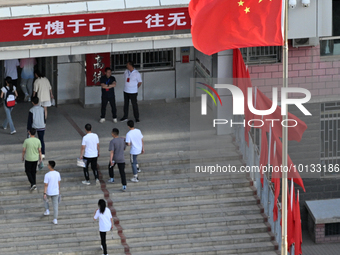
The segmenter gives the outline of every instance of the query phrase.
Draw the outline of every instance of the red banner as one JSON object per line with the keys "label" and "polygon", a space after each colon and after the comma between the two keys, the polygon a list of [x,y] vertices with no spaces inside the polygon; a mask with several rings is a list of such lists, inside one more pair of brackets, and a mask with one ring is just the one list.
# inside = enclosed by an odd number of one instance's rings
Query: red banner
{"label": "red banner", "polygon": [[110,57],[110,53],[101,53],[97,54],[86,54],[86,86],[93,86],[100,85],[100,80],[101,76],[105,75],[105,68],[110,67],[110,62],[111,64]]}
{"label": "red banner", "polygon": [[134,11],[114,12],[86,14],[68,15],[32,18],[14,19],[0,20],[0,28],[1,33],[0,42],[36,40],[92,36],[109,35],[146,32],[169,31],[182,30],[191,28],[191,23],[188,11],[188,8],[172,8],[168,9],[159,9]]}

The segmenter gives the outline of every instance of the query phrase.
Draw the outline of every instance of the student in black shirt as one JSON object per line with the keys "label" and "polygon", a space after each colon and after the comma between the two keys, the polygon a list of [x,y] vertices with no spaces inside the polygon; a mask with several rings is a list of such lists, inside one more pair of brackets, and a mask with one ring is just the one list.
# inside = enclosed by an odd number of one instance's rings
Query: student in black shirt
{"label": "student in black shirt", "polygon": [[116,123],[117,121],[116,109],[115,94],[114,88],[116,85],[116,80],[114,76],[111,76],[112,70],[108,66],[105,70],[105,75],[101,77],[100,81],[102,90],[102,94],[101,101],[102,99],[101,108],[101,116],[100,123],[106,122],[105,121],[106,107],[108,103],[109,102],[111,106],[113,122]]}

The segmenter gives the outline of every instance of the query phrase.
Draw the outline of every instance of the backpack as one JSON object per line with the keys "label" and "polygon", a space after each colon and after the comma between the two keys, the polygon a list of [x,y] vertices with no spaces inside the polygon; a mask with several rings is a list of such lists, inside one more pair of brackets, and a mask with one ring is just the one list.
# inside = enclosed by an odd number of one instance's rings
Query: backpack
{"label": "backpack", "polygon": [[5,104],[7,108],[11,108],[15,106],[16,103],[15,98],[15,93],[12,91],[8,90],[6,86],[4,87],[7,91],[5,99]]}

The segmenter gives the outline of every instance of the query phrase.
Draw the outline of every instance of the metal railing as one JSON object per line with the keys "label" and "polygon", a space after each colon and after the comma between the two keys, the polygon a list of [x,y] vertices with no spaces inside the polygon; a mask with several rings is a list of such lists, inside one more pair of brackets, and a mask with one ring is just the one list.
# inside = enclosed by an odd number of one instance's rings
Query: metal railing
{"label": "metal railing", "polygon": [[130,60],[134,62],[136,68],[140,71],[146,71],[158,69],[168,69],[174,67],[174,49],[156,49],[152,50],[133,51],[125,52],[119,52],[112,54],[112,66],[114,72],[125,71],[127,62]]}
{"label": "metal railing", "polygon": [[[264,175],[263,188],[261,182],[261,177],[260,172],[256,171],[250,173],[250,176],[254,182],[254,185],[257,190],[258,197],[261,199],[261,204],[263,205],[265,214],[268,216],[268,221],[271,226],[272,231],[279,246],[279,250],[281,250],[281,228],[280,224],[281,216],[281,205],[279,201],[275,201],[274,192],[272,184],[267,175]],[[260,157],[260,153],[259,149],[261,146],[258,147],[254,142],[254,137],[249,133],[249,148],[247,145],[244,138],[244,128],[241,124],[234,128],[235,139],[236,137],[236,142],[239,146],[239,149],[242,154],[247,166],[259,166]],[[274,203],[278,203],[278,218],[274,223],[273,218],[273,211]],[[235,116],[235,122],[243,122],[243,116]]]}
{"label": "metal railing", "polygon": [[281,62],[282,48],[281,46],[265,46],[263,47],[254,47],[244,48],[240,49],[244,59],[245,63],[249,65],[254,64],[261,64],[276,63]]}
{"label": "metal railing", "polygon": [[[339,166],[340,164],[340,141],[339,143],[340,135],[340,102],[330,102],[321,104],[321,120],[320,118],[321,124],[321,148],[320,153],[322,165],[326,165]],[[339,175],[339,171],[327,172],[328,173],[323,173],[324,176],[328,175],[330,176]]]}

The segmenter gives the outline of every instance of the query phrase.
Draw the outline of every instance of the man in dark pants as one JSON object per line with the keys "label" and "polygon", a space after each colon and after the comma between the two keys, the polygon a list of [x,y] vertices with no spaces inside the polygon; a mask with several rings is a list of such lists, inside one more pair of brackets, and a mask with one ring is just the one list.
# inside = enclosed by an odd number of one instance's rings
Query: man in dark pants
{"label": "man in dark pants", "polygon": [[107,67],[105,70],[105,75],[101,77],[100,81],[102,90],[102,94],[101,101],[102,99],[101,106],[101,118],[99,122],[101,123],[105,122],[106,108],[106,107],[108,103],[109,102],[111,106],[113,122],[116,123],[117,121],[116,109],[115,94],[114,88],[116,85],[116,80],[114,76],[111,76],[112,73],[111,68]]}
{"label": "man in dark pants", "polygon": [[45,156],[45,148],[44,137],[45,129],[46,125],[45,112],[43,107],[39,105],[39,98],[37,97],[33,97],[32,100],[33,107],[29,110],[29,112],[27,124],[27,130],[29,130],[32,128],[36,129],[38,136],[39,139],[41,143],[41,147],[42,157],[44,160]]}
{"label": "man in dark pants", "polygon": [[87,134],[83,137],[80,155],[80,159],[82,159],[86,160],[86,164],[84,170],[85,181],[81,182],[86,185],[90,185],[88,169],[90,163],[96,180],[96,184],[99,185],[99,181],[97,165],[97,159],[99,156],[99,139],[97,134],[93,133],[92,132],[92,128],[91,124],[87,124],[86,123],[85,128]]}
{"label": "man in dark pants", "polygon": [[113,129],[111,134],[113,138],[110,142],[109,147],[110,155],[109,172],[110,178],[108,182],[110,183],[114,183],[114,167],[117,163],[120,174],[122,186],[122,191],[126,192],[126,188],[127,182],[126,184],[125,166],[124,151],[126,147],[125,139],[123,137],[119,137],[119,131],[117,128],[113,128]]}
{"label": "man in dark pants", "polygon": [[35,137],[36,131],[33,127],[29,132],[30,137],[26,139],[25,140],[23,144],[22,159],[23,162],[25,159],[25,171],[29,181],[31,185],[30,191],[36,190],[37,189],[36,184],[36,170],[38,162],[38,160],[42,161],[41,144],[41,143],[39,139]]}
{"label": "man in dark pants", "polygon": [[127,70],[124,73],[124,79],[125,83],[124,90],[124,116],[119,120],[122,121],[127,121],[129,110],[129,100],[131,100],[132,108],[133,106],[133,111],[136,122],[140,122],[139,117],[139,113],[137,101],[138,92],[138,88],[141,86],[142,82],[141,76],[139,72],[135,69],[134,64],[132,61],[128,61],[126,66]]}

